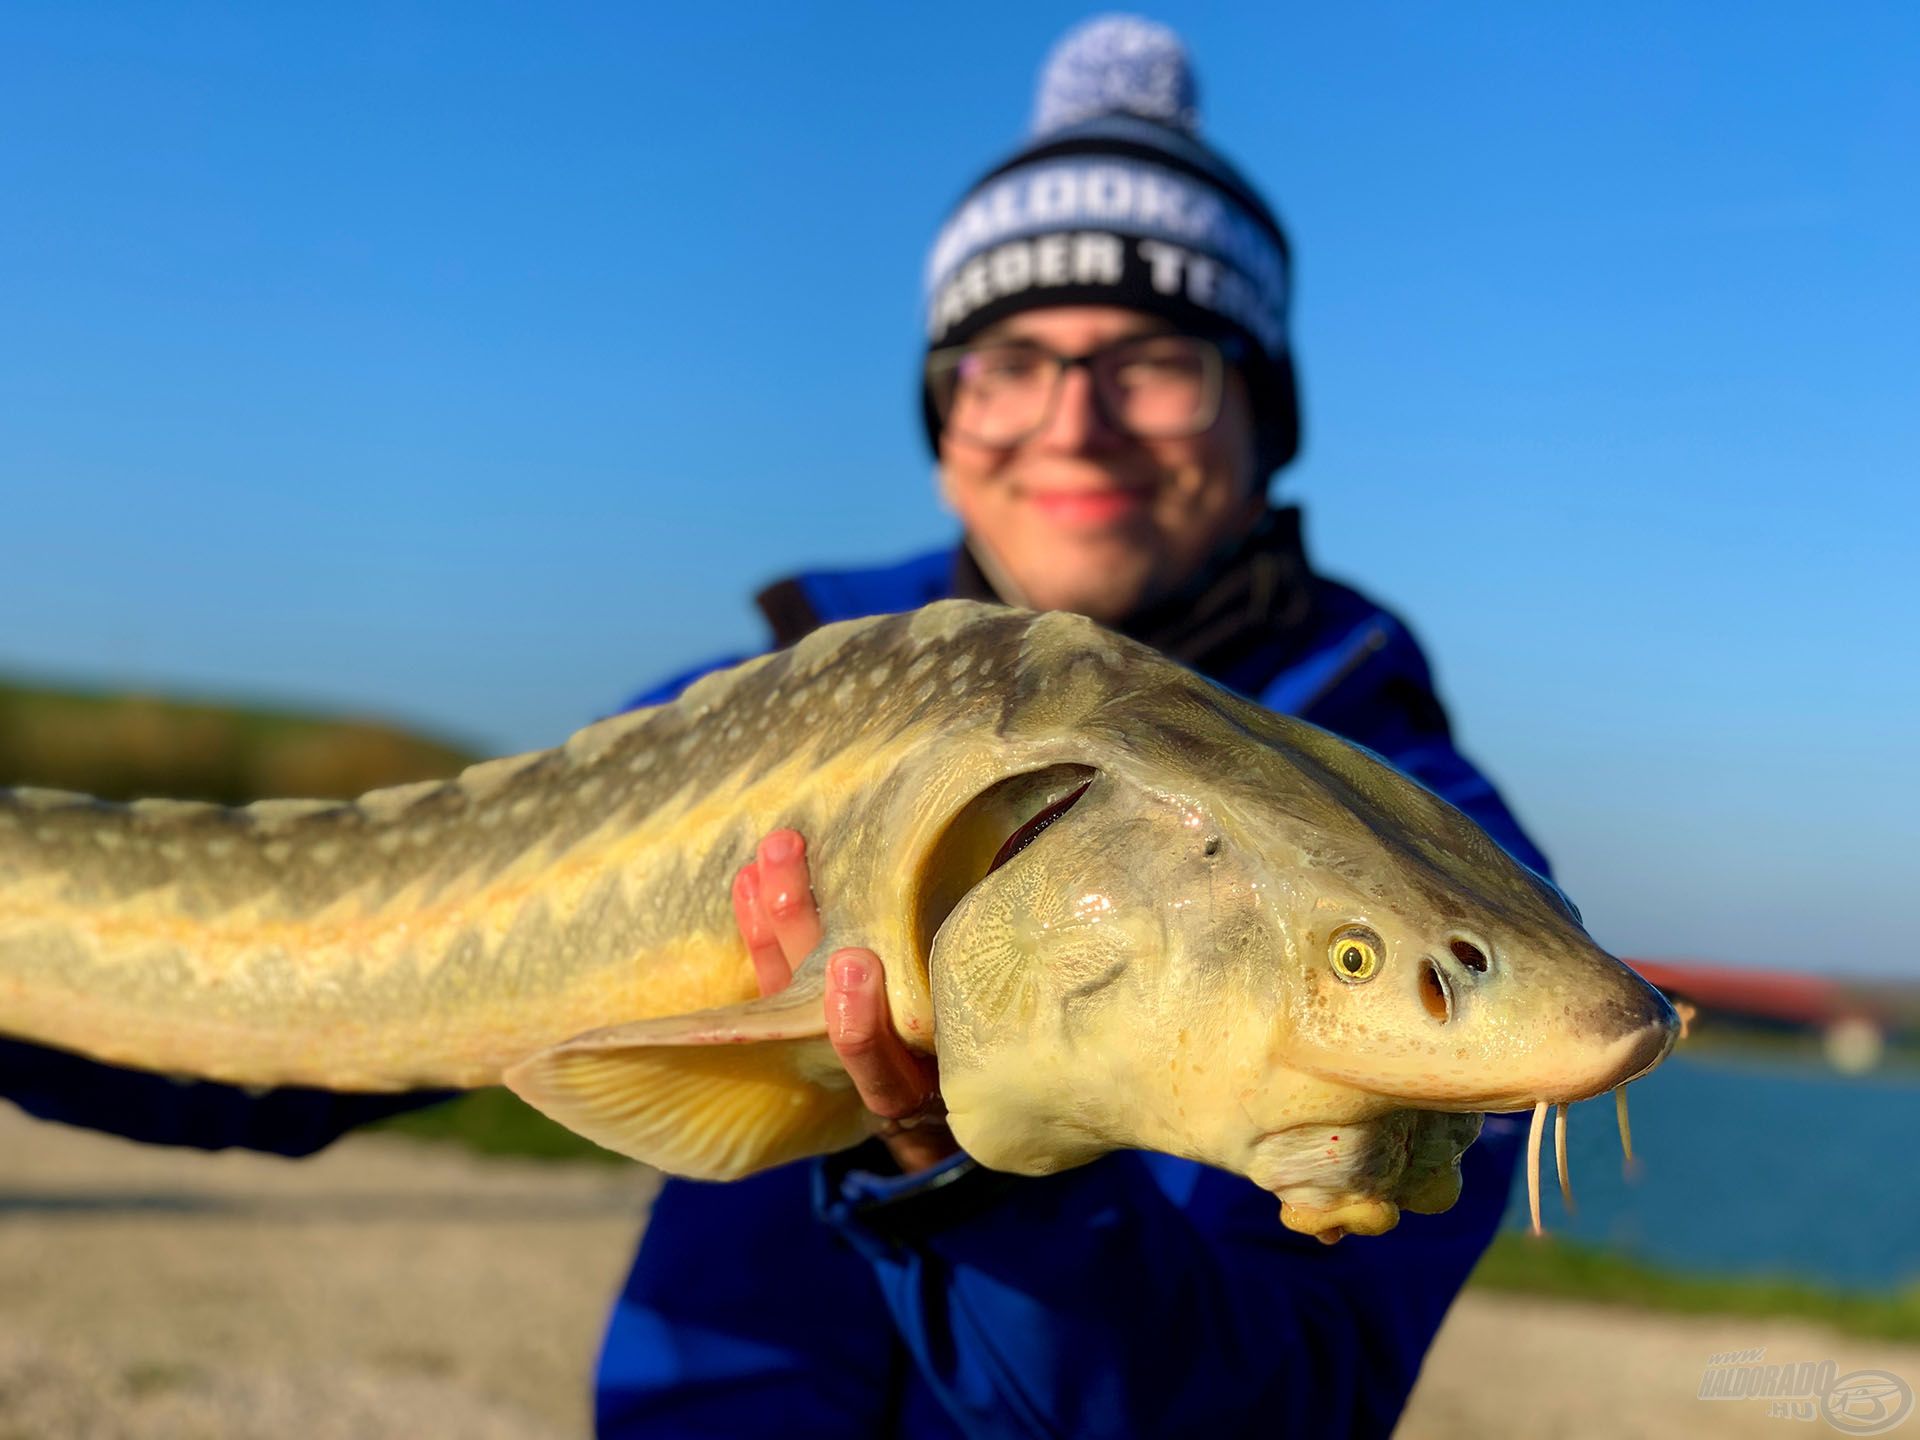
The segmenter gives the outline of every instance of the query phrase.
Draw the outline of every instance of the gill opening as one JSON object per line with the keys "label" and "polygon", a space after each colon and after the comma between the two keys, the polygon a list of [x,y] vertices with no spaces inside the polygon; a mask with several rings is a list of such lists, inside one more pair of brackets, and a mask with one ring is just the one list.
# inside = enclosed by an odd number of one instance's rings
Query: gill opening
{"label": "gill opening", "polygon": [[923,967],[930,967],[935,935],[968,891],[1033,843],[1082,797],[1098,772],[1091,766],[1065,763],[1015,775],[998,781],[967,802],[946,825],[919,870],[912,912],[915,956]]}
{"label": "gill opening", "polygon": [[988,873],[998,869],[1024,850],[1081,798],[1091,781],[1082,782],[1067,794],[1050,802],[1036,815],[1022,824],[1004,841],[988,868]]}

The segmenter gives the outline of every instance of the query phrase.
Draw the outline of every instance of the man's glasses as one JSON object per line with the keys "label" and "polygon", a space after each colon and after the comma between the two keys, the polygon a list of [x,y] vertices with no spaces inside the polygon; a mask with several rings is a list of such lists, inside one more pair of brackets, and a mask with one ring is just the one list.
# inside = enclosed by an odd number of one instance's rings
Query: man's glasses
{"label": "man's glasses", "polygon": [[1010,339],[936,350],[927,357],[927,385],[943,430],[965,440],[992,447],[1013,447],[1041,431],[1053,415],[1067,370],[1083,366],[1091,378],[1094,403],[1109,426],[1138,438],[1161,439],[1197,435],[1211,427],[1219,415],[1226,360],[1221,344],[1191,336],[1158,334],[1125,338],[1077,356],[1062,355],[1033,341]]}

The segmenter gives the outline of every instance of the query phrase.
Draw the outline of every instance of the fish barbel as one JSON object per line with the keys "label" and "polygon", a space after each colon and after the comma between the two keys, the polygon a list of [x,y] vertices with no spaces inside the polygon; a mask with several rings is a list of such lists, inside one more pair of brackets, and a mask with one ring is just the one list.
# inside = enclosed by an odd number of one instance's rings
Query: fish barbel
{"label": "fish barbel", "polygon": [[[1484,1111],[1567,1104],[1622,1086],[1666,1056],[1677,1024],[1665,998],[1592,942],[1566,900],[1458,811],[1378,759],[1306,723],[1267,712],[1083,618],[956,602],[824,628],[789,649],[701,679],[673,703],[596,723],[559,747],[346,802],[266,802],[236,809],[161,800],[119,805],[53,791],[0,791],[0,1032],[130,1066],[236,1083],[373,1090],[504,1084],[597,1143],[676,1173],[722,1179],[858,1142],[871,1124],[824,1034],[824,963],[833,948],[864,944],[883,956],[892,1022],[907,1046],[935,1054],[952,1132],[981,1164],[1030,1175],[1054,1172],[1124,1146],[1166,1151],[1246,1175],[1281,1198],[1285,1223],[1323,1238],[1389,1229],[1402,1209],[1445,1210]],[[766,832],[787,825],[807,835],[826,938],[782,994],[757,999],[730,909],[730,880]]]}

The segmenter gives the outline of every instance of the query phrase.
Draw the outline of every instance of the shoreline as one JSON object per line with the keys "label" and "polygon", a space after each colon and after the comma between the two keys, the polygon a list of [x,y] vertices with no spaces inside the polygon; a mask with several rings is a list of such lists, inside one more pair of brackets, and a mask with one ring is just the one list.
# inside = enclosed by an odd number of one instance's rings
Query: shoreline
{"label": "shoreline", "polygon": [[[638,1166],[500,1159],[392,1135],[353,1135],[311,1160],[165,1150],[37,1121],[0,1106],[0,1295],[0,1434],[62,1434],[110,1440],[208,1436],[372,1440],[452,1433],[480,1440],[557,1440],[589,1433],[591,1368],[606,1313],[659,1180]],[[1920,1386],[1920,1345],[1865,1339],[1793,1318],[1675,1313],[1477,1287],[1464,1294],[1435,1344],[1399,1433],[1410,1440],[1496,1435],[1711,1437],[1770,1433],[1766,1401],[1707,1402],[1697,1396],[1711,1354],[1760,1347],[1778,1361],[1834,1359],[1840,1370],[1883,1367]]]}

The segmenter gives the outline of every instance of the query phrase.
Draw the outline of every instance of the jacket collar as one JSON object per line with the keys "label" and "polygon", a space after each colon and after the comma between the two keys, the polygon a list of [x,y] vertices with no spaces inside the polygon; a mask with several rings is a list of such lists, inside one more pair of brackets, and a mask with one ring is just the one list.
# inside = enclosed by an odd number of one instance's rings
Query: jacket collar
{"label": "jacket collar", "polygon": [[[1126,618],[1115,628],[1204,674],[1219,675],[1229,671],[1255,649],[1271,646],[1276,639],[1305,633],[1312,620],[1318,584],[1305,555],[1301,514],[1296,506],[1266,510],[1247,537],[1225,551],[1182,589]],[[968,546],[963,543],[954,554],[951,593],[960,598],[999,600]]]}
{"label": "jacket collar", "polygon": [[[1251,532],[1179,591],[1130,617],[1116,628],[1205,674],[1224,675],[1255,651],[1287,640],[1303,641],[1312,631],[1321,584],[1305,556],[1301,513],[1295,506],[1267,510]],[[803,574],[771,585],[756,598],[772,629],[775,646],[789,645],[824,623],[915,607],[945,596],[1000,601],[964,542],[953,550],[927,555],[884,569]]]}

